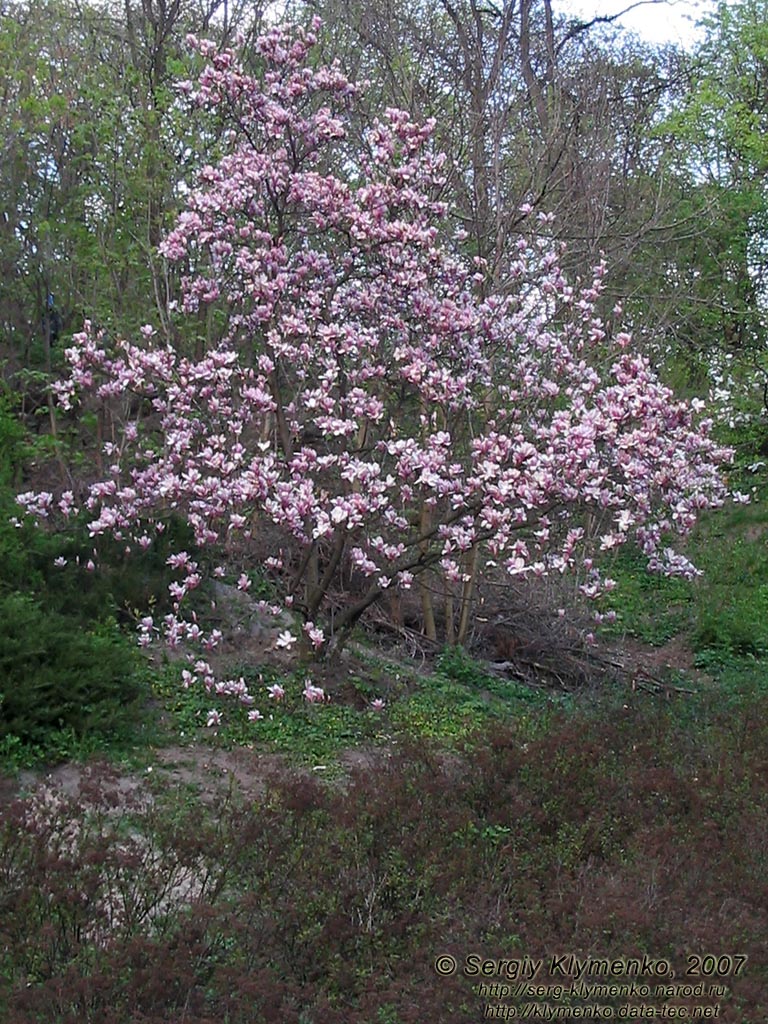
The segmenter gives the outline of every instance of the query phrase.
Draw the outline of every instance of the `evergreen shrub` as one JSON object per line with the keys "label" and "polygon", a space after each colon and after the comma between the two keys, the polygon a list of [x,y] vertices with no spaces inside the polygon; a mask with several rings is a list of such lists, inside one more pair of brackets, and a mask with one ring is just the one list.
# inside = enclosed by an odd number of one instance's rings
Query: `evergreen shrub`
{"label": "evergreen shrub", "polygon": [[13,735],[26,742],[44,745],[51,733],[65,731],[79,738],[97,733],[107,735],[116,731],[128,720],[142,691],[135,647],[110,622],[88,630],[78,627],[72,618],[45,610],[30,596],[18,593],[0,595],[0,739]]}

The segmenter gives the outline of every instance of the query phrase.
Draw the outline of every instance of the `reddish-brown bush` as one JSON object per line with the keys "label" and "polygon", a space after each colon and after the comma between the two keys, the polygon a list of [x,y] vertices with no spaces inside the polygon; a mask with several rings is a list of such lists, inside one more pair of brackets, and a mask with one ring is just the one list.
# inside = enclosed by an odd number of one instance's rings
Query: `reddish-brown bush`
{"label": "reddish-brown bush", "polygon": [[552,720],[539,738],[525,743],[513,727],[499,730],[461,758],[424,747],[403,749],[382,766],[353,774],[344,790],[282,774],[270,779],[264,799],[250,807],[229,799],[213,810],[140,796],[117,803],[108,778],[77,800],[28,798],[4,809],[0,833],[0,1019],[11,1024],[130,1024],[305,1021],[314,1024],[404,1024],[431,1019],[451,1024],[479,1019],[485,1002],[461,970],[447,979],[434,972],[435,955],[503,957],[548,957],[563,952],[616,958],[643,955],[670,958],[681,978],[690,953],[750,955],[743,977],[726,977],[719,1019],[734,1024],[764,1019],[768,1011],[768,974],[762,954],[768,927],[768,704],[761,704],[693,729],[668,712],[627,710],[610,721],[579,716]]}

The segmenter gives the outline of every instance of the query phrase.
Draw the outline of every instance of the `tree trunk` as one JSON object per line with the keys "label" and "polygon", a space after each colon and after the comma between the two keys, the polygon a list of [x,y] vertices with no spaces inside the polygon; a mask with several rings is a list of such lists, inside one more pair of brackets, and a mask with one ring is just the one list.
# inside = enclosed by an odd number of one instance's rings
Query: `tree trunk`
{"label": "tree trunk", "polygon": [[462,589],[460,618],[457,639],[458,646],[464,644],[469,628],[471,607],[474,594],[474,590],[478,561],[478,546],[476,542],[468,552],[466,577]]}

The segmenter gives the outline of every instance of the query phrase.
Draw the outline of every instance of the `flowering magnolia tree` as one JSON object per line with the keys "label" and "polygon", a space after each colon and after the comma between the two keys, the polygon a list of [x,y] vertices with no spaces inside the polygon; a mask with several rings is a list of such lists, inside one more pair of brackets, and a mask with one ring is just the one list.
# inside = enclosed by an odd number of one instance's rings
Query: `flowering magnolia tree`
{"label": "flowering magnolia tree", "polygon": [[[183,270],[183,310],[191,313],[212,302],[227,312],[222,339],[199,358],[184,358],[147,326],[140,339],[109,344],[87,324],[66,352],[72,372],[58,387],[59,402],[68,407],[82,393],[141,396],[108,446],[109,474],[89,488],[90,532],[149,547],[169,516],[182,514],[193,527],[198,546],[220,550],[233,536],[248,538],[269,520],[287,540],[269,561],[302,640],[322,654],[339,648],[362,613],[390,590],[423,589],[426,628],[432,628],[429,593],[439,584],[456,603],[448,616],[460,635],[466,627],[473,579],[490,565],[513,575],[579,571],[588,597],[611,585],[591,564],[593,552],[637,540],[656,570],[690,573],[694,568],[664,545],[665,534],[688,532],[700,510],[722,503],[726,492],[717,468],[723,458],[696,403],[677,402],[643,357],[632,352],[630,337],[596,315],[605,268],[599,266],[587,287],[572,288],[560,272],[558,254],[543,241],[518,243],[504,295],[488,295],[482,265],[460,259],[444,202],[443,157],[430,146],[431,125],[416,125],[403,110],[387,110],[354,147],[348,127],[357,89],[337,67],[312,68],[313,31],[274,29],[257,42],[264,71],[258,79],[245,72],[235,52],[189,38],[207,63],[197,83],[179,86],[186,99],[226,123],[225,153],[216,166],[205,166],[161,252]],[[170,643],[196,639],[211,648],[219,638],[184,618],[184,596],[200,584],[202,570],[192,553],[172,555],[174,612],[161,622],[142,620],[142,641],[161,632]],[[73,495],[26,494],[18,500],[39,515],[76,511]],[[212,681],[208,662],[200,659],[185,676]]]}

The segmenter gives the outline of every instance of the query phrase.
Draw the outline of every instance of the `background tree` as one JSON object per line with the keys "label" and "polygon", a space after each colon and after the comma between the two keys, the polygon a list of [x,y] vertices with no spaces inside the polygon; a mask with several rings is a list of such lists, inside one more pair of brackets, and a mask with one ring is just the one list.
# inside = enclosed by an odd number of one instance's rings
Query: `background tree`
{"label": "background tree", "polygon": [[651,332],[670,315],[645,284],[649,269],[656,285],[664,274],[656,271],[659,248],[690,233],[692,221],[678,206],[680,194],[669,134],[661,136],[657,129],[686,84],[680,54],[672,48],[654,49],[612,30],[610,17],[585,22],[555,14],[549,0],[484,5],[470,0],[424,4],[357,5],[353,0],[312,0],[296,7],[319,13],[326,24],[326,55],[337,55],[355,77],[372,80],[371,95],[413,111],[420,118],[436,117],[436,138],[449,157],[448,185],[455,217],[468,233],[466,251],[486,260],[495,287],[503,287],[505,263],[518,232],[520,204],[528,201],[538,210],[555,214],[554,237],[568,242],[567,268],[586,277],[602,251],[612,265],[610,296],[643,302],[642,324]]}
{"label": "background tree", "polygon": [[215,133],[202,134],[186,113],[182,118],[173,84],[191,60],[183,42],[188,31],[202,30],[227,35],[258,21],[258,11],[217,1],[149,0],[100,5],[48,0],[44,3],[6,2],[0,21],[0,136],[4,153],[0,166],[2,292],[0,297],[7,375],[29,366],[50,369],[49,339],[40,328],[49,293],[54,295],[64,334],[80,328],[86,315],[116,333],[134,332],[146,318],[148,299],[167,332],[167,307],[175,290],[155,249],[179,205],[181,184],[190,165],[216,143]]}
{"label": "background tree", "polygon": [[766,340],[765,309],[768,152],[768,95],[768,7],[759,0],[721,4],[714,15],[705,21],[706,35],[692,62],[687,90],[681,108],[668,122],[680,143],[681,173],[688,179],[688,208],[703,226],[681,252],[673,272],[679,276],[680,292],[690,294],[690,306],[697,315],[690,317],[678,340],[695,350],[703,346],[717,346],[731,353],[762,350]]}

